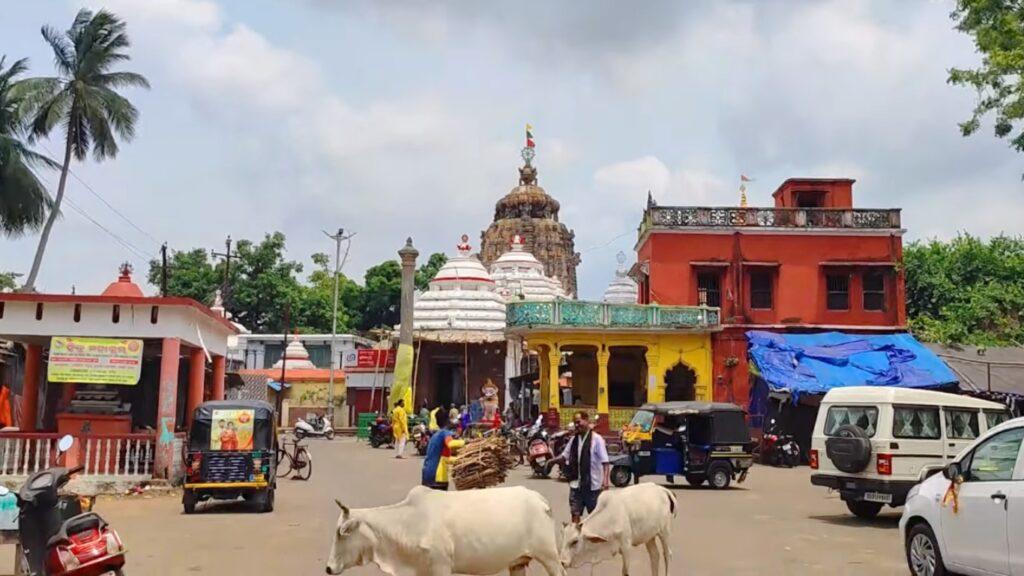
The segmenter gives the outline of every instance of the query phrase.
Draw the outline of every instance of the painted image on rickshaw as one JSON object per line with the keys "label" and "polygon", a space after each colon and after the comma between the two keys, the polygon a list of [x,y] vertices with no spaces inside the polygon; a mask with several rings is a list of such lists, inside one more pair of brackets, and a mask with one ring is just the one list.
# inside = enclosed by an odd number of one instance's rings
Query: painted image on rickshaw
{"label": "painted image on rickshaw", "polygon": [[253,429],[255,417],[254,411],[246,409],[224,410],[215,409],[213,413],[210,443],[211,450],[220,451],[253,451]]}

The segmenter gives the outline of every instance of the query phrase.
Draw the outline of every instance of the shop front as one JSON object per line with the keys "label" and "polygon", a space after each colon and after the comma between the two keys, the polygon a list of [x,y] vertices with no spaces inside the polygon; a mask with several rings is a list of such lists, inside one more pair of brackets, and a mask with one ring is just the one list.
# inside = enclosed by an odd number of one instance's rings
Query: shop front
{"label": "shop front", "polygon": [[539,410],[564,425],[568,423],[576,410],[586,410],[600,415],[599,426],[603,429],[617,429],[628,423],[636,409],[644,403],[671,400],[712,400],[712,353],[710,334],[720,329],[717,308],[681,307],[575,301],[508,303],[507,332],[510,338],[522,339],[539,360]]}
{"label": "shop front", "polygon": [[66,464],[84,464],[84,475],[100,482],[135,482],[150,478],[174,478],[181,439],[191,411],[204,400],[224,398],[225,362],[228,336],[236,332],[235,327],[218,313],[188,298],[146,298],[131,279],[128,268],[102,295],[0,294],[0,339],[12,342],[12,355],[6,357],[0,388],[11,399],[9,412],[0,415],[6,426],[0,433],[0,481],[15,481],[53,464],[57,438],[68,433],[77,439]]}

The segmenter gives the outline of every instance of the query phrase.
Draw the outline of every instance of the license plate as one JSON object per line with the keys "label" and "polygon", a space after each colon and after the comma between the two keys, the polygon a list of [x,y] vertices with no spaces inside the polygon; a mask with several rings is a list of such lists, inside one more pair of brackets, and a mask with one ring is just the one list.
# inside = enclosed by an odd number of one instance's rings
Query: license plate
{"label": "license plate", "polygon": [[873,492],[866,492],[863,497],[864,501],[888,504],[892,502],[892,495],[883,493]]}

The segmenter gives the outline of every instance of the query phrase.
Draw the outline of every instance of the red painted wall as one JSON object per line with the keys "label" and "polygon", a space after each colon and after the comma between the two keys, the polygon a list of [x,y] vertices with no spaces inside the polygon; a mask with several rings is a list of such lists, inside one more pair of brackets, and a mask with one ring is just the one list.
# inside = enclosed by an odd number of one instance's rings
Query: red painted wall
{"label": "red painted wall", "polygon": [[[829,272],[849,274],[849,309],[844,311],[826,310],[826,286],[824,262],[901,262],[902,244],[900,236],[853,236],[789,234],[653,232],[638,250],[639,261],[649,261],[650,301],[667,305],[695,305],[699,304],[697,278],[699,271],[720,271],[722,280],[722,315],[724,323],[798,326],[805,325],[903,327],[906,323],[903,274],[898,268],[869,266],[861,267],[828,267]],[[869,270],[885,272],[886,305],[884,311],[864,311],[862,292],[862,274]],[[773,307],[769,310],[753,310],[750,305],[750,273],[755,270],[773,271]],[[722,266],[694,266],[694,262],[714,262]],[[754,265],[777,262],[777,266],[765,267]]]}

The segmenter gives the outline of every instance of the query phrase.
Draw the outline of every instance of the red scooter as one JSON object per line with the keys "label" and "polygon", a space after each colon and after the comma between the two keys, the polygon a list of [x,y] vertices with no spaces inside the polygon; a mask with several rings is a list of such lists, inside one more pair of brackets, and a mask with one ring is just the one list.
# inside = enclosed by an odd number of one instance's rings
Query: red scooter
{"label": "red scooter", "polygon": [[[91,511],[93,500],[82,498],[74,494],[60,494],[60,489],[75,475],[85,468],[80,466],[72,469],[61,467],[45,469],[30,476],[16,495],[19,509],[19,536],[24,554],[21,561],[30,576],[124,576],[125,547],[118,534],[97,514]],[[61,457],[72,445],[74,440],[70,435],[59,439],[57,463],[61,461]],[[0,496],[9,493],[5,488],[0,491]]]}

